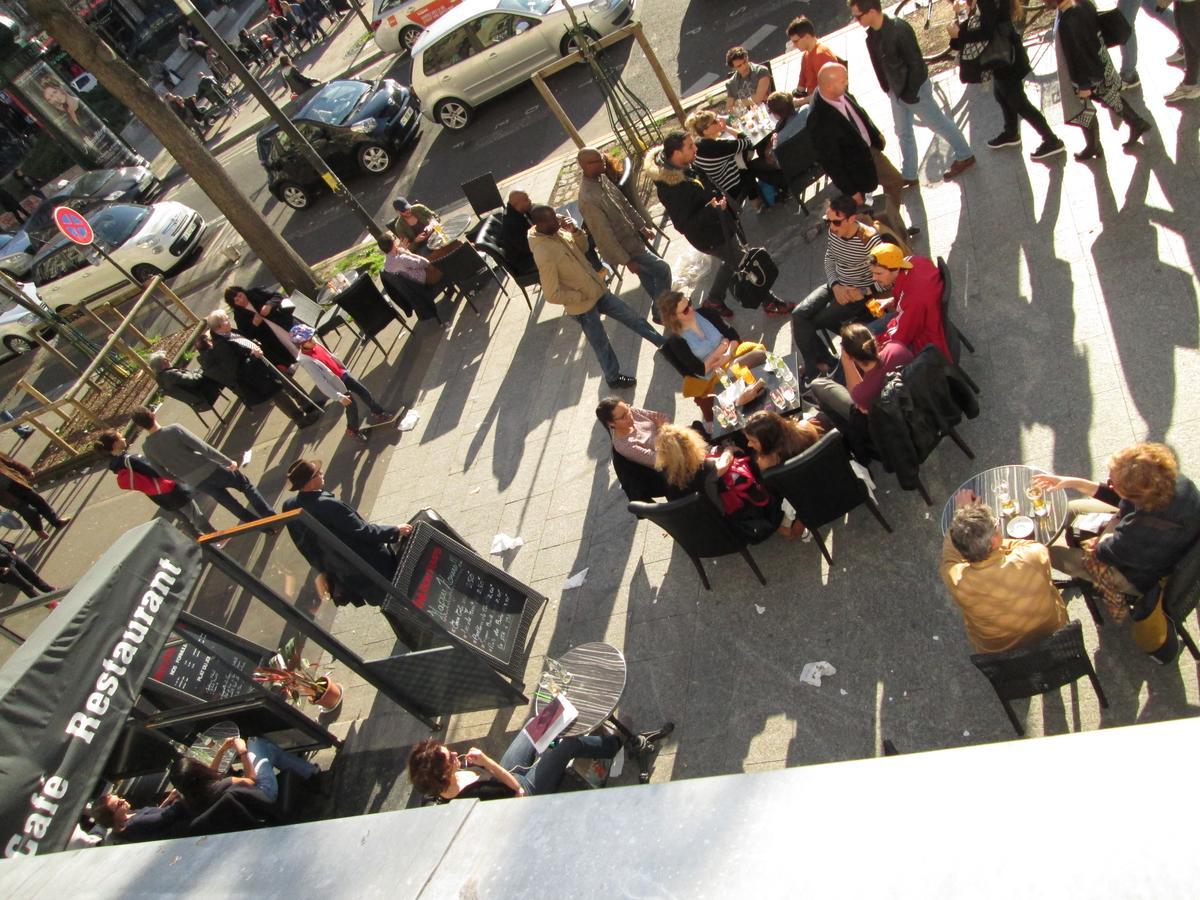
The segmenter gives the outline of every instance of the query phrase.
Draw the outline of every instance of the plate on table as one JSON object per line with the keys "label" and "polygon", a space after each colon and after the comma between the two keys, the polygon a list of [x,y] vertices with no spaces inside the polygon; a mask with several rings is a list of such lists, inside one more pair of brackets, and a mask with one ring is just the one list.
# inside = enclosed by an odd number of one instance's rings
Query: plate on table
{"label": "plate on table", "polygon": [[1033,534],[1035,527],[1035,522],[1028,516],[1021,515],[1013,517],[1007,524],[1006,531],[1010,537],[1018,539],[1026,538]]}

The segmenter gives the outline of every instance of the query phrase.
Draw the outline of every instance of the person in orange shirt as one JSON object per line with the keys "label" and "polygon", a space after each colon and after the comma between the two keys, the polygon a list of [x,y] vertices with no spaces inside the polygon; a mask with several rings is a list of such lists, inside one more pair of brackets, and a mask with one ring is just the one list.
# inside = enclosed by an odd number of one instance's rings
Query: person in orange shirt
{"label": "person in orange shirt", "polygon": [[817,40],[815,26],[806,16],[799,16],[792,20],[786,31],[789,40],[794,48],[804,52],[798,85],[793,92],[794,101],[797,106],[801,106],[809,102],[817,88],[819,70],[828,62],[841,62],[831,49]]}

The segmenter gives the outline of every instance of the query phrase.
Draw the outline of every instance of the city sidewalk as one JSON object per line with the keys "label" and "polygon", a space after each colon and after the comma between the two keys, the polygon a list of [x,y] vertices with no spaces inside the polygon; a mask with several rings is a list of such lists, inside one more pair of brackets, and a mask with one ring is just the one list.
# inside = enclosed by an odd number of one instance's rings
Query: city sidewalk
{"label": "city sidewalk", "polygon": [[[335,488],[374,521],[401,523],[422,506],[432,506],[483,552],[498,532],[522,537],[525,545],[494,560],[550,599],[533,641],[525,683],[534,686],[544,658],[586,641],[605,640],[623,649],[630,669],[620,712],[638,727],[678,723],[654,770],[656,781],[876,756],[885,737],[904,752],[1013,739],[1013,732],[984,678],[972,667],[960,618],[937,577],[941,505],[970,475],[996,465],[1018,462],[1068,474],[1103,476],[1108,453],[1142,438],[1166,440],[1178,450],[1185,473],[1200,475],[1200,413],[1188,390],[1200,369],[1196,266],[1200,104],[1165,106],[1159,98],[1177,84],[1178,71],[1162,62],[1175,42],[1145,15],[1138,20],[1144,98],[1157,127],[1141,149],[1123,154],[1116,132],[1101,122],[1107,159],[1086,166],[1061,155],[1047,165],[1028,162],[1032,131],[1022,150],[988,151],[1001,119],[987,88],[962,86],[952,72],[937,78],[935,92],[964,128],[980,162],[953,184],[940,181],[950,150],[919,127],[922,186],[906,195],[905,215],[922,230],[916,252],[947,259],[953,276],[952,311],[978,350],[962,362],[982,389],[983,414],[960,429],[978,457],[970,461],[951,445],[940,447],[921,472],[936,505],[929,508],[876,467],[880,503],[894,534],[857,511],[828,529],[834,565],[825,564],[813,544],[773,539],[753,550],[769,584],[762,588],[736,556],[705,563],[714,590],[704,591],[689,561],[659,529],[630,517],[609,463],[609,441],[594,419],[595,402],[609,392],[576,323],[539,299],[531,315],[516,289],[461,310],[446,331],[425,325],[399,338],[385,361],[370,347],[354,364],[373,390],[387,391],[421,413],[418,426],[361,455],[342,447],[340,422],[297,436],[279,414],[237,421],[227,432],[235,449],[252,448],[251,478],[264,480],[269,499],[284,494],[282,470],[298,453],[328,460]],[[1017,706],[1032,736],[1193,715],[1200,706],[1196,667],[1189,657],[1161,668],[1134,648],[1126,628],[1110,623],[1100,630],[1073,601],[1110,704],[1103,711],[1086,681]],[[407,748],[425,729],[347,672],[338,672],[346,699],[328,726],[347,741],[333,763],[337,785],[331,810],[339,815],[404,807],[411,799],[402,771]],[[45,551],[44,570],[49,580],[69,583],[98,556],[108,535],[150,511],[143,499],[119,495],[108,477],[94,474],[54,488],[51,500],[79,519]],[[823,243],[805,243],[806,219],[792,205],[745,219],[752,243],[766,245],[781,267],[778,293],[796,301],[822,278]],[[615,324],[608,329],[619,357],[640,383],[625,399],[689,423],[697,410],[680,396],[678,375],[655,359],[654,348]],[[852,25],[827,40],[850,64],[853,92],[886,134],[893,134],[889,108],[873,77],[860,29]],[[498,756],[529,711],[517,708],[450,717],[447,737]],[[390,653],[395,639],[376,609],[339,609],[332,630],[368,659]],[[1062,125],[1052,49],[1040,46],[1028,89],[1073,150],[1082,147],[1082,135]],[[764,339],[783,354],[792,348],[787,321],[738,309],[734,323],[745,339]],[[704,261],[675,234],[666,253],[678,278],[705,286]],[[552,161],[510,181],[546,198],[562,161]],[[227,627],[267,640],[270,623],[245,615],[231,598]],[[838,670],[817,688],[799,681],[802,666],[826,660]],[[626,273],[619,292],[637,310],[649,307],[635,276]],[[584,586],[564,590],[566,578],[587,569]],[[194,422],[169,403],[164,418]]]}

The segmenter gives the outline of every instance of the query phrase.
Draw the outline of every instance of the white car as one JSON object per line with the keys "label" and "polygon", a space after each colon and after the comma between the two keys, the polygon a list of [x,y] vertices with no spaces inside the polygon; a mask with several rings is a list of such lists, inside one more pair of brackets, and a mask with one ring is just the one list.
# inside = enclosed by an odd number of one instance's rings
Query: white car
{"label": "white car", "polygon": [[[156,274],[168,274],[178,268],[199,248],[206,224],[198,212],[178,202],[165,201],[151,205],[114,204],[89,214],[88,219],[99,243],[115,262],[143,282]],[[76,245],[63,237],[50,242],[36,255],[31,269],[33,282],[43,302],[58,312],[109,292],[129,282],[115,266],[98,255],[93,248]]]}
{"label": "white car", "polygon": [[[412,87],[422,102],[423,113],[450,130],[466,128],[476,106],[526,81],[539,69],[577,49],[568,31],[571,21],[563,0],[464,0],[425,30],[412,48]],[[633,13],[633,0],[568,0],[579,22],[598,38],[608,34],[631,21]]]}
{"label": "white car", "polygon": [[[19,355],[35,347],[36,343],[31,335],[36,331],[44,337],[49,337],[54,330],[45,326],[44,319],[11,300],[4,299],[0,308],[0,344],[12,354]],[[32,303],[43,306],[31,285],[19,285]]]}
{"label": "white car", "polygon": [[372,18],[375,42],[382,51],[389,53],[398,53],[411,50],[422,31],[463,0],[375,0]]}

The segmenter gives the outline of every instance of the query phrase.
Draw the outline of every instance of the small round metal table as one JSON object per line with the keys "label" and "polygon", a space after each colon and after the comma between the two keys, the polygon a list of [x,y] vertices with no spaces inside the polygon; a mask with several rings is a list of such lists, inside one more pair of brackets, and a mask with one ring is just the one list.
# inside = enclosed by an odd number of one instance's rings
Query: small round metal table
{"label": "small round metal table", "polygon": [[[1066,522],[1068,511],[1068,499],[1065,490],[1057,489],[1045,491],[1046,515],[1039,517],[1033,515],[1031,502],[1024,494],[1035,474],[1043,474],[1040,469],[1022,465],[1006,465],[981,472],[962,484],[946,502],[941,518],[941,527],[943,534],[947,531],[955,512],[955,494],[964,489],[970,489],[984,501],[1001,520],[1004,536],[1009,537],[1007,530],[1008,523],[1018,515],[1028,516],[1034,521],[1035,529],[1027,538],[1048,545],[1055,540]],[[1008,485],[1010,496],[1017,506],[1017,512],[1008,516],[1002,515],[996,487],[1005,481]]]}

